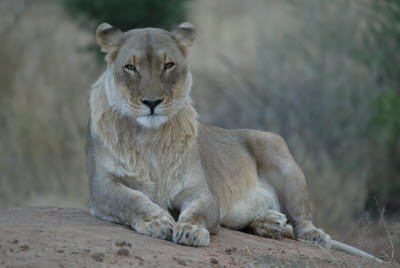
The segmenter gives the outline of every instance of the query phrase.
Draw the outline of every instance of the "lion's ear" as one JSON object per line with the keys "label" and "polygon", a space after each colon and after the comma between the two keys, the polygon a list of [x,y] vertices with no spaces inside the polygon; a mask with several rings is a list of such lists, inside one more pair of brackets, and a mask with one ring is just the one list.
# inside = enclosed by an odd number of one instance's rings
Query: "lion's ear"
{"label": "lion's ear", "polygon": [[119,47],[122,41],[123,33],[121,30],[107,23],[103,23],[98,26],[98,27],[96,31],[96,40],[98,44],[102,47],[102,51],[108,53],[109,53]]}
{"label": "lion's ear", "polygon": [[196,39],[196,31],[193,25],[189,23],[185,22],[180,25],[176,28],[171,31],[173,37],[178,43],[181,49],[182,53],[186,56],[187,56],[188,50]]}

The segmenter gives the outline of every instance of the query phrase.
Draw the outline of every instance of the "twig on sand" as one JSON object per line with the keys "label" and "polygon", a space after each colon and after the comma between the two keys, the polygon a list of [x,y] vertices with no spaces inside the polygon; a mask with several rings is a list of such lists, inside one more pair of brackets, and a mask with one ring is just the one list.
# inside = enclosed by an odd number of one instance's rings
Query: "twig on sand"
{"label": "twig on sand", "polygon": [[300,259],[301,265],[301,267],[306,267],[304,263],[303,264],[302,255],[301,256],[300,252],[296,244],[295,245],[296,249]]}
{"label": "twig on sand", "polygon": [[[387,235],[390,243],[390,247],[392,248],[391,254],[391,258],[389,259],[389,263],[391,263],[393,261],[394,257],[394,247],[393,242],[387,227],[386,223],[384,219],[383,211],[381,210],[377,200],[375,196],[374,197],[379,213],[380,213],[381,220],[385,229]],[[385,251],[389,248],[389,247],[387,248],[381,252],[382,254],[386,255]]]}
{"label": "twig on sand", "polygon": [[305,240],[300,240],[302,241],[310,244],[314,244],[318,246],[330,259],[331,260],[334,262],[340,267],[340,262],[339,264],[338,260],[341,261],[341,260],[333,256],[329,253],[327,249],[316,243],[309,242]]}

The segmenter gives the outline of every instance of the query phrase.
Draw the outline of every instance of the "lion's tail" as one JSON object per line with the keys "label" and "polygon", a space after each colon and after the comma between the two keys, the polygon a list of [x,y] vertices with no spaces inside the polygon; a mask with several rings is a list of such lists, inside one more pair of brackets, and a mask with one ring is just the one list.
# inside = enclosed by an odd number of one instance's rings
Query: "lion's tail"
{"label": "lion's tail", "polygon": [[352,255],[359,256],[365,258],[374,260],[380,263],[387,263],[377,257],[366,252],[356,248],[343,243],[339,242],[335,240],[331,240],[331,248],[336,250],[344,252]]}
{"label": "lion's tail", "polygon": [[[376,261],[380,263],[386,263],[386,262],[366,252],[356,248],[340,242],[332,239],[331,242],[331,248],[339,251],[347,253],[351,255],[357,256],[369,259]],[[285,229],[282,235],[286,238],[293,239],[294,239],[293,230],[292,226],[288,224]]]}

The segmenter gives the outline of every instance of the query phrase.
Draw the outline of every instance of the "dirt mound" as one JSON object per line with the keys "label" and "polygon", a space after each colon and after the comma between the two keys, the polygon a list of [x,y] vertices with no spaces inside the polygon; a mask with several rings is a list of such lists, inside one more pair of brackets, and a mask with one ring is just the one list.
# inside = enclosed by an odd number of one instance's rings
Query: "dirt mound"
{"label": "dirt mound", "polygon": [[130,228],[106,222],[91,216],[87,210],[71,208],[45,208],[0,209],[0,267],[86,267],[108,267],[112,266],[129,267],[180,267],[184,266],[193,267],[267,267],[272,266],[303,267],[338,266],[338,264],[349,266],[366,266],[377,267],[376,263],[335,251],[325,251],[317,246],[301,242],[284,239],[279,241],[259,237],[241,232],[221,228],[220,234],[211,236],[211,242],[209,247],[201,248],[188,247],[138,234]]}

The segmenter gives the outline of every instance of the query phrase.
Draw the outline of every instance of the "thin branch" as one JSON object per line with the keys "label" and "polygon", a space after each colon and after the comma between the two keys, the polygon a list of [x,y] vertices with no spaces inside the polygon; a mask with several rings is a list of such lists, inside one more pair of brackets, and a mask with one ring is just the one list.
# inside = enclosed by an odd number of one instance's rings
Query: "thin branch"
{"label": "thin branch", "polygon": [[[381,210],[377,200],[375,196],[374,197],[375,201],[379,212],[381,217],[381,220],[383,224],[387,234],[387,235],[389,239],[391,249],[392,247],[391,258],[389,262],[392,262],[394,258],[394,247],[393,242],[385,222],[382,210]],[[383,253],[386,255],[384,252]]]}

